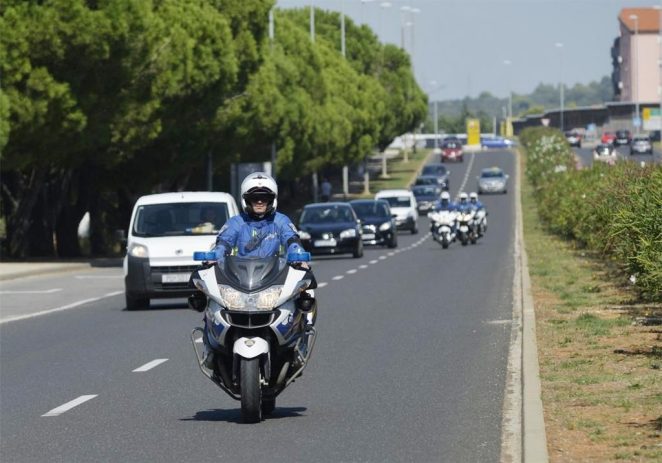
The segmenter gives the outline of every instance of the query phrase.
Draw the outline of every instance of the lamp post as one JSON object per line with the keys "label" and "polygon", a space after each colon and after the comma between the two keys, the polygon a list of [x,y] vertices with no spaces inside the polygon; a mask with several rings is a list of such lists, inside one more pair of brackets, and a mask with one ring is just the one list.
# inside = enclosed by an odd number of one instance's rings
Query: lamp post
{"label": "lamp post", "polygon": [[563,43],[559,42],[555,43],[555,45],[560,51],[560,75],[559,79],[560,97],[560,130],[564,132],[564,95],[563,72]]}
{"label": "lamp post", "polygon": [[[439,138],[438,119],[438,99],[435,99],[433,112],[434,116],[435,145],[435,149],[439,147],[439,141],[438,136]],[[429,96],[431,96],[437,92],[442,90],[447,87],[444,84],[438,85],[436,79],[429,82],[432,87],[428,93]]]}
{"label": "lamp post", "polygon": [[[379,20],[380,24],[380,35],[383,39],[383,11],[393,5],[389,2],[384,2],[380,3],[380,16]],[[387,171],[386,153],[384,149],[382,152],[382,172],[381,177],[386,179],[389,178]],[[383,45],[382,47],[382,61],[381,66],[384,67],[384,60],[385,58],[383,52]]]}
{"label": "lamp post", "polygon": [[405,28],[413,24],[409,21],[407,21],[406,13],[411,12],[412,8],[406,4],[399,9],[402,11],[401,24],[401,49],[406,50],[405,32]]}
{"label": "lamp post", "polygon": [[[511,73],[512,72],[508,71],[508,79],[507,77],[508,83],[508,117],[512,119],[512,92]],[[503,62],[504,65],[509,66],[513,63],[512,62],[511,60],[506,59]]]}
{"label": "lamp post", "polygon": [[633,82],[635,106],[635,133],[638,134],[641,123],[639,115],[639,94],[638,71],[638,66],[639,62],[638,55],[638,49],[639,21],[638,15],[633,14],[628,17],[635,21],[635,32],[632,38],[634,42],[634,50]]}
{"label": "lamp post", "polygon": [[659,78],[658,81],[658,93],[660,101],[659,108],[659,125],[658,130],[662,131],[662,0],[661,0],[661,4],[653,6],[654,9],[658,11],[659,20],[658,43],[659,50],[658,65]]}

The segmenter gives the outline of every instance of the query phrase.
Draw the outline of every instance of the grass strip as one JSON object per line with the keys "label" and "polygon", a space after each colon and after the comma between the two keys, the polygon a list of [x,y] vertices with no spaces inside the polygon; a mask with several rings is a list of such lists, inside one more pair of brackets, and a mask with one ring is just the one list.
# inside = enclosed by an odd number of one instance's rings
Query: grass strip
{"label": "grass strip", "polygon": [[659,306],[634,303],[631,289],[614,285],[608,264],[587,251],[574,248],[572,244],[546,232],[540,222],[531,185],[522,181],[522,199],[525,245],[528,254],[536,316],[542,392],[550,460],[556,462],[662,462],[662,330],[657,326],[642,326],[633,323],[635,316],[659,310]]}

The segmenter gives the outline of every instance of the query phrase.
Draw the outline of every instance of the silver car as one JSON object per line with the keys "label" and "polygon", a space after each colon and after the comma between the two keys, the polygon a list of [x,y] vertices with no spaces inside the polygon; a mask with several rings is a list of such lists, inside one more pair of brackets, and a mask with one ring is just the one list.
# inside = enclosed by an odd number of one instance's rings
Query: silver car
{"label": "silver car", "polygon": [[635,136],[630,146],[630,155],[637,154],[653,154],[653,150],[651,141],[648,136]]}
{"label": "silver car", "polygon": [[481,170],[481,175],[477,177],[478,183],[477,188],[479,194],[490,193],[507,193],[507,184],[509,176],[503,172],[502,168],[496,167],[492,167]]}

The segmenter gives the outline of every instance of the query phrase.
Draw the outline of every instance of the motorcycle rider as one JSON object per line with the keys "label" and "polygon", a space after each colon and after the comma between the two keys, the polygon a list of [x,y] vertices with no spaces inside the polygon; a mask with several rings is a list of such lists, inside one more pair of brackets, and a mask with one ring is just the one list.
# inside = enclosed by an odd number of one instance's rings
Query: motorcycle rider
{"label": "motorcycle rider", "polygon": [[478,196],[476,192],[471,192],[469,196],[469,203],[472,208],[477,212],[481,210],[485,210],[485,213],[481,220],[480,226],[478,228],[478,232],[481,237],[483,232],[486,228],[486,220],[487,212],[482,202],[479,201]]}
{"label": "motorcycle rider", "polygon": [[435,204],[435,211],[449,211],[453,212],[453,211],[457,210],[457,206],[455,203],[451,202],[450,195],[447,191],[442,192],[439,200]]}
{"label": "motorcycle rider", "polygon": [[464,212],[472,209],[472,207],[468,200],[468,196],[466,192],[461,192],[459,195],[459,202],[456,209],[457,211]]}
{"label": "motorcycle rider", "polygon": [[[241,203],[243,212],[229,219],[220,230],[217,236],[214,250],[217,261],[221,262],[230,255],[264,257],[293,253],[304,252],[297,230],[289,217],[276,211],[277,205],[278,187],[273,178],[264,172],[256,172],[247,176],[241,184]],[[314,296],[306,290],[300,297],[301,302],[300,307],[306,314],[306,322],[312,325],[316,317],[316,302]],[[210,368],[213,366],[213,351],[208,344],[205,322],[205,365]],[[307,262],[292,264],[308,271],[312,282],[309,289],[313,289],[318,286]]]}

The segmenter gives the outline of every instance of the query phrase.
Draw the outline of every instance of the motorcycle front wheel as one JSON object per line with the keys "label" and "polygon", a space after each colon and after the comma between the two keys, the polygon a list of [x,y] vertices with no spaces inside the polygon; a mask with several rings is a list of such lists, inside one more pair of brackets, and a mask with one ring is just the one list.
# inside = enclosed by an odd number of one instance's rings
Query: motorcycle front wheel
{"label": "motorcycle front wheel", "polygon": [[262,416],[261,399],[260,374],[259,367],[259,358],[247,359],[242,358],[240,366],[241,411],[243,421],[247,423],[255,423],[261,421]]}

